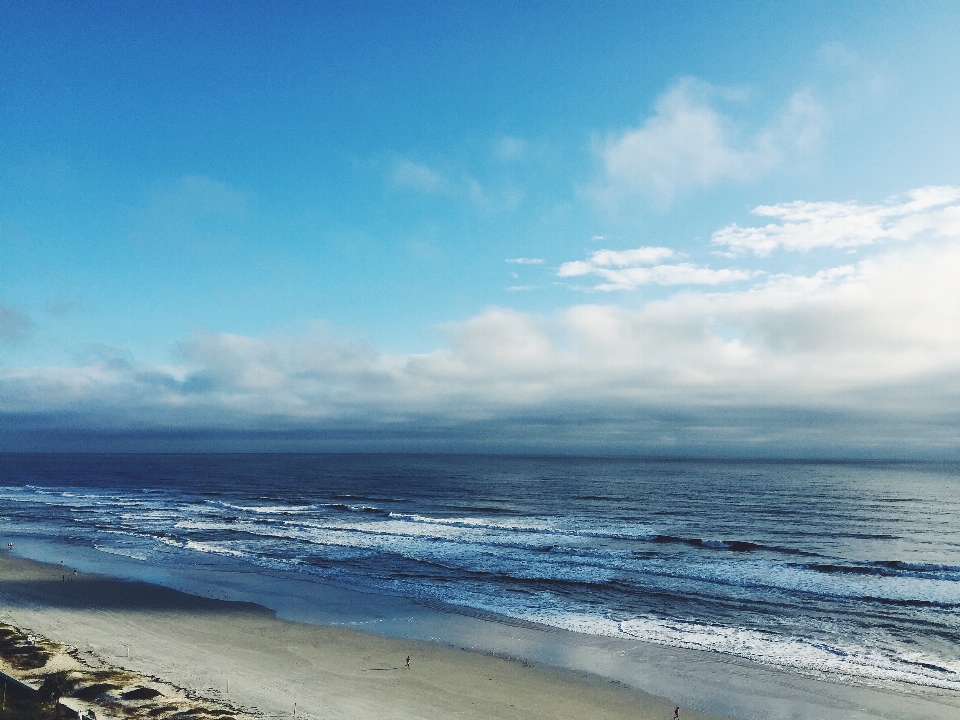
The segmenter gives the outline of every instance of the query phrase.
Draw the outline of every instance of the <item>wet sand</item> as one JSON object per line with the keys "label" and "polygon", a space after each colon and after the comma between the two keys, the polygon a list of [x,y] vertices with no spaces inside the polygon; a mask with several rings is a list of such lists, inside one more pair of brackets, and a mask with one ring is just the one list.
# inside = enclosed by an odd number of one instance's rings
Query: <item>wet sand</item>
{"label": "wet sand", "polygon": [[[3,555],[0,559],[0,615],[6,621],[67,643],[103,660],[149,676],[159,677],[206,696],[223,698],[274,717],[292,717],[295,703],[299,718],[492,718],[594,718],[670,718],[674,711],[669,702],[597,677],[425,642],[403,640],[360,631],[278,620],[272,612],[252,604],[206,599],[149,584],[80,573],[71,582],[63,582],[61,568]],[[411,656],[411,668],[404,667],[407,655]],[[683,717],[709,717],[690,712]]]}
{"label": "wet sand", "polygon": [[[81,572],[73,582],[62,582],[62,567],[17,558],[4,551],[0,553],[0,619],[72,645],[107,662],[169,682],[205,696],[222,698],[273,717],[292,717],[296,702],[298,716],[309,718],[635,718],[672,718],[674,705],[681,705],[684,719],[719,718],[815,720],[842,716],[848,720],[952,720],[960,716],[960,693],[906,685],[881,689],[810,677],[726,655],[596,637],[423,606],[401,598],[375,596],[302,580],[269,578],[252,571],[179,572],[190,593],[151,584]],[[411,655],[411,669],[404,668],[406,655]]]}

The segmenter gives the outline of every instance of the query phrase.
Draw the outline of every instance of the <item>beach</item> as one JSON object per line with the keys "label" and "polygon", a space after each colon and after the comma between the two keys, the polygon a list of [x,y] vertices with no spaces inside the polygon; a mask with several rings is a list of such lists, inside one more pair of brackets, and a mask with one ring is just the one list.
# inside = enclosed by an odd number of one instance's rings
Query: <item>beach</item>
{"label": "beach", "polygon": [[[3,620],[76,646],[81,652],[149,676],[165,679],[202,695],[220,698],[245,708],[254,708],[271,717],[293,716],[295,702],[298,718],[659,718],[673,716],[669,703],[596,677],[453,648],[434,643],[401,640],[365,632],[278,620],[272,612],[252,604],[211,600],[144,583],[130,582],[83,573],[70,582],[62,580],[61,567],[4,556],[0,565]],[[406,656],[412,657],[409,670],[405,666]]]}
{"label": "beach", "polygon": [[[66,567],[19,558],[4,552],[0,558],[0,619],[71,645],[92,662],[110,664],[173,684],[199,696],[217,699],[271,717],[342,718],[671,718],[675,703],[682,706],[682,717],[803,718],[832,717],[839,711],[849,718],[953,718],[960,712],[960,697],[953,693],[917,688],[897,692],[825,682],[723,656],[640,644],[618,651],[591,638],[496,623],[488,619],[441,613],[448,625],[432,624],[447,642],[406,639],[374,632],[278,619],[274,612],[254,603],[211,599],[147,583],[71,571]],[[726,708],[730,713],[703,713],[697,707]],[[552,646],[554,664],[537,661]],[[389,603],[381,608],[382,621],[391,611]],[[636,675],[616,680],[630,667]]]}

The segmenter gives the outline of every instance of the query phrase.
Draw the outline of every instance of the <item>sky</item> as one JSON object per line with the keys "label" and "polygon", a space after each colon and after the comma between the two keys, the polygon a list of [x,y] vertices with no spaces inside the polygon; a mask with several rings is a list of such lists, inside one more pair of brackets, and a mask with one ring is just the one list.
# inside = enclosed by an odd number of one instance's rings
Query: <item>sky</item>
{"label": "sky", "polygon": [[960,7],[951,2],[161,2],[10,2],[0,10],[0,450],[499,452],[803,458],[960,458],[960,43]]}

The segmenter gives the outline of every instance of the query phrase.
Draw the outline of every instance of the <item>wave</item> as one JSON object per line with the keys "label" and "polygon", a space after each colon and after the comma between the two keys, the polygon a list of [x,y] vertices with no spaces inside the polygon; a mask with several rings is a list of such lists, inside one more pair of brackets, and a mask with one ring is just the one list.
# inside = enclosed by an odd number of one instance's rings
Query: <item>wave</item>
{"label": "wave", "polygon": [[303,505],[261,505],[255,506],[234,504],[222,501],[211,501],[210,504],[217,505],[239,511],[248,512],[256,514],[280,514],[303,513],[309,512],[316,509],[316,505],[307,504]]}
{"label": "wave", "polygon": [[706,538],[686,537],[658,534],[651,538],[651,542],[662,544],[679,544],[694,547],[700,547],[715,550],[727,550],[738,553],[757,552],[767,552],[787,555],[818,556],[818,553],[787,547],[742,540],[723,540]]}
{"label": "wave", "polygon": [[960,566],[922,563],[913,563],[887,560],[864,563],[827,562],[823,563],[807,563],[800,566],[813,571],[829,575],[842,575],[846,574],[885,577],[933,577],[937,579],[960,581]]}
{"label": "wave", "polygon": [[146,554],[126,549],[95,544],[92,546],[97,550],[105,553],[133,559],[141,561],[147,561],[148,557]]}
{"label": "wave", "polygon": [[342,503],[327,503],[322,505],[324,507],[345,512],[355,512],[364,513],[386,517],[392,516],[390,511],[375,506],[363,505],[350,505]]}
{"label": "wave", "polygon": [[665,619],[650,616],[617,621],[604,618],[576,616],[555,618],[551,624],[581,631],[589,629],[593,634],[626,637],[656,644],[729,654],[766,664],[787,667],[817,676],[840,675],[870,684],[903,682],[960,691],[960,662],[931,657],[920,659],[902,654],[892,656],[876,648],[848,643],[831,643],[794,636],[759,631],[747,628]]}

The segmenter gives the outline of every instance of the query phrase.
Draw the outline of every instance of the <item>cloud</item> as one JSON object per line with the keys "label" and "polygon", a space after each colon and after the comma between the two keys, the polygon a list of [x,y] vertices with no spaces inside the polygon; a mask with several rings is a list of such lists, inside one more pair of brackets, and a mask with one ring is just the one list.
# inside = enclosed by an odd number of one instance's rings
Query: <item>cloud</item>
{"label": "cloud", "polygon": [[398,188],[412,190],[428,194],[447,192],[450,188],[450,183],[442,174],[424,164],[415,162],[405,159],[398,159],[395,163],[390,177],[393,184]]}
{"label": "cloud", "polygon": [[506,136],[501,138],[496,142],[494,151],[497,158],[503,161],[509,161],[521,159],[527,154],[528,149],[528,145],[526,141],[520,138]]}
{"label": "cloud", "polygon": [[680,262],[676,251],[663,247],[595,251],[588,259],[561,265],[561,277],[596,277],[604,284],[629,290],[649,281],[686,286],[632,307],[586,302],[549,313],[528,313],[497,307],[438,328],[442,341],[431,353],[394,353],[346,338],[322,323],[299,335],[248,336],[200,330],[180,344],[177,364],[147,365],[114,351],[95,354],[76,367],[4,367],[0,373],[0,442],[5,447],[47,447],[68,432],[130,437],[131,446],[146,437],[231,437],[251,448],[348,449],[418,449],[738,455],[960,457],[960,233],[943,220],[932,226],[927,215],[940,212],[953,196],[947,190],[926,189],[881,206],[906,227],[936,228],[912,242],[885,245],[868,258],[806,274],[754,275],[748,285],[725,285],[724,272]]}
{"label": "cloud", "polygon": [[78,298],[71,296],[58,296],[49,303],[46,308],[47,312],[55,317],[62,318],[66,317],[81,310],[83,306]]}
{"label": "cloud", "polygon": [[603,167],[603,177],[593,191],[595,198],[608,207],[615,208],[624,198],[642,194],[667,205],[677,193],[687,189],[710,187],[723,180],[748,181],[762,177],[789,157],[805,154],[816,148],[827,121],[825,111],[809,91],[798,91],[789,98],[784,108],[761,129],[753,134],[746,133],[731,116],[723,114],[714,107],[717,99],[737,100],[737,95],[695,78],[688,77],[680,80],[657,99],[653,114],[639,127],[608,136],[597,148]]}
{"label": "cloud", "polygon": [[424,354],[393,354],[341,337],[323,325],[302,336],[251,337],[203,330],[183,343],[177,366],[145,366],[121,359],[100,360],[77,368],[7,368],[0,379],[0,402],[8,429],[29,424],[76,422],[79,427],[156,428],[302,433],[296,437],[337,437],[329,447],[343,447],[345,432],[366,448],[384,447],[382,438],[407,438],[390,447],[433,447],[431,437],[446,448],[617,449],[633,452],[777,453],[950,453],[960,391],[960,248],[954,242],[915,246],[806,276],[773,276],[750,288],[720,291],[684,290],[636,309],[586,303],[545,315],[494,307],[467,321],[442,325],[443,347]]}
{"label": "cloud", "polygon": [[[885,436],[888,456],[901,451],[905,444],[918,444],[935,453],[938,445],[957,443],[939,424],[955,422],[960,389],[960,293],[953,278],[960,268],[960,247],[921,248],[910,255],[891,254],[806,277],[783,276],[746,291],[711,294],[684,293],[643,307],[644,347],[657,349],[643,359],[647,401],[660,406],[689,406],[694,397],[705,406],[722,408],[733,426],[747,423],[745,408],[767,406],[784,426],[795,426],[804,412],[815,411],[806,431],[808,438],[818,430],[818,413],[847,417],[847,424],[827,426],[831,432],[842,431],[865,447]],[[906,425],[927,427],[916,437],[896,439],[896,432]],[[809,442],[826,446],[847,441],[822,437]],[[861,423],[871,427],[875,437],[863,439]]]}
{"label": "cloud", "polygon": [[76,368],[7,368],[0,381],[0,405],[7,417],[77,418],[81,426],[163,427],[271,431],[354,432],[373,448],[381,437],[441,438],[446,447],[474,447],[471,427],[496,447],[552,447],[563,438],[568,449],[618,447],[632,451],[699,448],[716,453],[796,451],[816,454],[841,447],[887,453],[948,449],[960,393],[960,246],[943,243],[916,247],[805,276],[773,276],[748,289],[704,292],[685,290],[634,309],[586,303],[545,315],[494,307],[466,321],[441,326],[445,346],[425,354],[393,354],[341,337],[323,325],[302,336],[253,337],[204,331],[183,342],[179,366],[145,366],[120,359],[102,360]]}
{"label": "cloud", "polygon": [[132,236],[136,242],[183,248],[191,251],[230,244],[234,241],[243,222],[249,215],[250,203],[247,193],[215,179],[198,175],[187,175],[153,192],[146,205],[135,212]]}
{"label": "cloud", "polygon": [[673,250],[663,247],[643,247],[624,251],[603,250],[595,251],[588,260],[564,262],[557,272],[559,277],[597,276],[606,281],[590,288],[597,291],[634,290],[643,285],[654,284],[669,286],[676,285],[713,285],[740,281],[756,277],[758,272],[735,269],[712,269],[685,262],[666,264],[657,264],[662,260],[673,258],[676,254]]}
{"label": "cloud", "polygon": [[886,203],[875,205],[861,205],[851,202],[795,202],[756,207],[752,212],[756,216],[774,218],[779,222],[760,227],[741,227],[733,223],[713,233],[712,244],[728,248],[731,254],[753,253],[764,257],[779,248],[791,251],[807,251],[819,248],[847,248],[863,246],[887,240],[905,241],[923,234],[960,237],[960,187],[930,186],[909,191],[905,199],[891,198]]}
{"label": "cloud", "polygon": [[506,259],[507,264],[508,263],[524,265],[542,265],[544,262],[544,260],[540,258],[536,258],[518,257],[519,258]]}
{"label": "cloud", "polygon": [[15,343],[25,338],[32,324],[28,316],[20,309],[12,305],[0,301],[0,342]]}
{"label": "cloud", "polygon": [[248,199],[245,193],[227,184],[205,176],[191,175],[182,178],[170,189],[159,194],[155,200],[159,203],[178,207],[190,212],[236,217],[243,217],[248,209]]}
{"label": "cloud", "polygon": [[392,168],[387,177],[387,182],[395,188],[419,193],[428,196],[441,196],[447,199],[467,203],[476,210],[486,213],[515,210],[523,201],[525,197],[523,190],[507,182],[494,188],[489,184],[483,184],[469,174],[453,172],[446,174],[425,164],[402,158],[398,158],[393,161]]}

